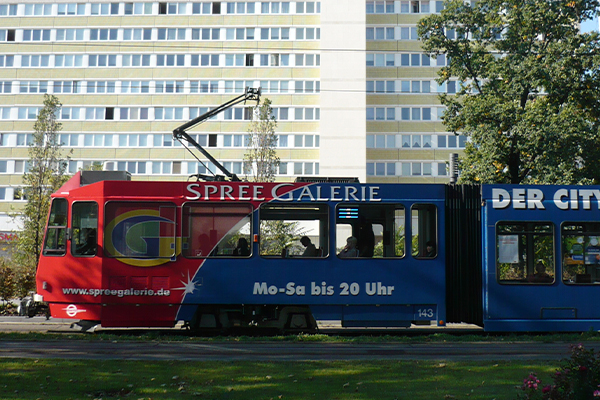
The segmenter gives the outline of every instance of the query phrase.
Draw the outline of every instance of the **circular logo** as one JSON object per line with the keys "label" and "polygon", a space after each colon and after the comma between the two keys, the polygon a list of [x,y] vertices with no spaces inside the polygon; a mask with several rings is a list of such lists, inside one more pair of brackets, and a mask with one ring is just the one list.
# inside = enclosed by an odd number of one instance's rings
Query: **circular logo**
{"label": "circular logo", "polygon": [[70,304],[66,309],[66,314],[71,317],[75,317],[79,311],[77,308],[77,306],[73,304]]}

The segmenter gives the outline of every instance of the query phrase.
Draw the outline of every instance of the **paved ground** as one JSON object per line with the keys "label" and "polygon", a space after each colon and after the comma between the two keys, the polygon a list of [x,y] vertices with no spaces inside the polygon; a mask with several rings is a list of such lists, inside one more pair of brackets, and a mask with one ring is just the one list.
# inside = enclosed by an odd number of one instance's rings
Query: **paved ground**
{"label": "paved ground", "polygon": [[[21,332],[25,333],[30,332],[75,333],[80,330],[76,327],[72,328],[71,326],[75,320],[67,319],[47,319],[44,317],[35,317],[31,318],[14,316],[0,316],[0,332]],[[349,331],[348,329],[342,328],[339,321],[318,321],[320,331],[327,334],[337,334]],[[443,332],[475,333],[483,331],[477,326],[466,324],[454,324],[442,329]],[[380,334],[388,332],[394,333],[407,332],[406,328],[396,328],[384,329],[380,328],[372,329],[365,329],[353,328],[352,332],[372,332]],[[410,332],[427,332],[440,328],[425,326],[410,328]],[[124,330],[112,328],[108,329],[99,327],[94,330],[100,332],[116,332]],[[181,331],[181,325],[177,325],[171,330],[175,332]],[[155,329],[162,331],[168,331],[168,329]]]}
{"label": "paved ground", "polygon": [[[456,360],[559,360],[569,355],[569,346],[565,343],[442,343],[420,344],[382,343],[383,344],[328,343],[252,342],[248,341],[232,343],[228,342],[166,342],[162,341],[140,342],[128,341],[60,340],[42,341],[1,340],[0,358],[71,358],[76,359],[189,360],[203,361],[210,360],[243,360],[288,361],[311,360],[401,360],[414,359],[447,361]],[[70,328],[72,320],[47,320],[42,317],[29,318],[21,317],[0,317],[0,332],[78,332]],[[323,324],[325,329],[340,330],[339,324],[329,322]],[[458,330],[476,331],[476,328],[469,326],[458,326],[451,329]],[[587,348],[600,348],[600,343],[586,343]],[[181,331],[178,326],[173,332]]]}
{"label": "paved ground", "polygon": [[0,358],[48,358],[105,360],[109,359],[132,360],[141,360],[238,361],[242,360],[261,361],[355,360],[437,360],[441,361],[476,360],[498,361],[503,360],[559,360],[568,356],[568,344],[494,343],[375,344],[311,343],[239,342],[235,343],[225,342],[218,343],[153,342],[65,340],[53,341],[3,341],[0,350]]}
{"label": "paved ground", "polygon": [[20,316],[0,316],[0,332],[21,332],[25,333],[30,332],[46,332],[50,331],[67,332],[72,331],[70,327],[72,320],[60,319],[47,319],[44,317],[35,317],[31,318]]}

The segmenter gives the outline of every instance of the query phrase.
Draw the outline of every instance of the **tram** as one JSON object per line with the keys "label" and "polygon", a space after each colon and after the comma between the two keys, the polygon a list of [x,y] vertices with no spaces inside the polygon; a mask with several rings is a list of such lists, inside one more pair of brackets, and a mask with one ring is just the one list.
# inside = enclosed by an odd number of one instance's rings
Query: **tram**
{"label": "tram", "polygon": [[[253,326],[288,331],[315,331],[317,320],[338,320],[346,327],[406,327],[425,324],[443,327],[449,322],[477,323],[487,331],[583,331],[600,329],[600,187],[482,185],[472,186],[434,184],[364,184],[336,179],[280,183],[216,182],[136,182],[125,172],[80,171],[53,195],[37,277],[37,296],[49,304],[52,317],[77,319],[106,327],[171,327],[180,321],[194,329],[219,329]],[[356,238],[358,253],[351,258],[339,255],[349,238]]]}

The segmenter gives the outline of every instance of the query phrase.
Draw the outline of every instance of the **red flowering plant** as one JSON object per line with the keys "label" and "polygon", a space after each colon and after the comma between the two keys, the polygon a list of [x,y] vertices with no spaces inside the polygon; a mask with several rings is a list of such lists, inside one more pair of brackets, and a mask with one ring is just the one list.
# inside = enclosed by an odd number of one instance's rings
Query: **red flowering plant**
{"label": "red flowering plant", "polygon": [[518,395],[518,399],[530,400],[592,400],[596,398],[600,399],[600,353],[597,353],[592,350],[585,349],[583,345],[579,344],[570,346],[571,352],[570,358],[562,360],[559,369],[551,376],[553,384],[543,384],[536,374],[532,373],[524,379]]}

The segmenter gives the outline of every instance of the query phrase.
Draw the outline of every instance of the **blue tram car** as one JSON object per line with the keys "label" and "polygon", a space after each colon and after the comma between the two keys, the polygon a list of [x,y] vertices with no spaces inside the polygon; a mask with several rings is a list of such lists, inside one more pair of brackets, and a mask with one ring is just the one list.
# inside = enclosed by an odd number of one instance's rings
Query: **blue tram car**
{"label": "blue tram car", "polygon": [[598,187],[571,186],[518,186],[484,185],[482,189],[482,268],[483,326],[489,331],[582,331],[599,329],[600,249],[599,241],[600,191]]}

